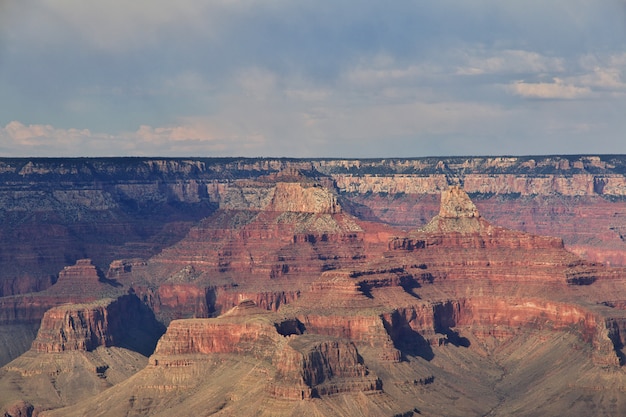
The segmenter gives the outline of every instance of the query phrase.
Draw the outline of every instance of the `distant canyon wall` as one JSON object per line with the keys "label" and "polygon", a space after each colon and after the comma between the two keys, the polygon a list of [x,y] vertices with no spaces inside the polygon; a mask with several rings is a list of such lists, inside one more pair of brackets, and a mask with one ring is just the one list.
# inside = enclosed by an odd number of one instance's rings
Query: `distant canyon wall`
{"label": "distant canyon wall", "polygon": [[[254,185],[261,177],[287,170],[298,170],[327,184],[334,184],[342,206],[365,219],[382,221],[406,230],[423,226],[438,211],[440,192],[452,184],[460,184],[472,197],[483,216],[498,225],[538,234],[562,237],[567,248],[589,259],[616,265],[626,265],[626,156],[547,156],[543,157],[471,157],[392,159],[363,159],[170,158],[0,158],[0,296],[39,291],[52,285],[61,269],[79,259],[90,258],[104,271],[114,259],[150,257],[184,237],[191,226],[218,208],[259,208],[272,202],[266,186]],[[232,185],[247,179],[250,186]]]}

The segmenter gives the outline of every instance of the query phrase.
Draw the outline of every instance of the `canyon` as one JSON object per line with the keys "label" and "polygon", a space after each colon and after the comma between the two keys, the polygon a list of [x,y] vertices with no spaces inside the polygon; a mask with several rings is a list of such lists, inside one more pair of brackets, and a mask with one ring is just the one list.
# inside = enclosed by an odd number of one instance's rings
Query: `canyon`
{"label": "canyon", "polygon": [[619,415],[625,413],[626,273],[622,233],[626,234],[626,156],[552,156],[548,157],[425,158],[408,160],[185,159],[17,159],[0,161],[2,223],[0,321],[0,361],[0,408],[7,416],[160,415],[410,416],[415,415]]}

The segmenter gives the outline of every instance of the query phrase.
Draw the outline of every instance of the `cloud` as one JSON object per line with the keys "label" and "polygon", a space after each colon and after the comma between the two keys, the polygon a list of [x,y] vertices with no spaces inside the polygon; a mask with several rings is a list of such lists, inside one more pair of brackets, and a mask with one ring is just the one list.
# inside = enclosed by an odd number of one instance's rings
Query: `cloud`
{"label": "cloud", "polygon": [[[515,81],[507,85],[506,89],[509,93],[526,98],[549,99],[560,99],[567,100],[592,97],[596,99],[608,99],[612,96],[624,95],[626,91],[626,84],[622,79],[622,74],[626,69],[626,61],[622,62],[620,55],[614,55],[600,59],[596,56],[584,56],[579,61],[580,67],[574,70],[574,74],[563,77],[554,77],[552,82],[529,82],[522,80]],[[601,64],[608,61],[609,66]]]}
{"label": "cloud", "polygon": [[546,73],[560,73],[565,71],[564,59],[557,57],[553,57],[545,56],[537,52],[525,50],[506,50],[498,51],[494,55],[492,50],[479,49],[466,54],[466,63],[457,69],[456,74],[461,75],[506,74],[512,74],[531,73],[535,74]]}
{"label": "cloud", "polygon": [[507,90],[513,94],[524,98],[543,99],[557,99],[570,100],[585,97],[590,95],[591,91],[589,87],[583,86],[583,87],[565,83],[560,78],[554,78],[552,83],[541,82],[537,83],[528,83],[524,81],[517,81],[507,86]]}
{"label": "cloud", "polygon": [[85,136],[90,136],[91,132],[87,129],[67,129],[69,130],[56,129],[50,125],[45,125],[35,124],[25,125],[17,121],[11,121],[1,131],[4,138],[15,143],[19,146],[35,146],[48,139],[54,138],[63,142],[69,144]]}
{"label": "cloud", "polygon": [[72,128],[66,129],[56,128],[52,125],[36,124],[24,124],[18,121],[11,121],[5,126],[0,128],[0,153],[4,156],[82,156],[106,154],[113,142],[119,142],[121,146],[124,140],[105,134],[94,134],[88,129],[78,129]]}
{"label": "cloud", "polygon": [[[463,149],[494,153],[509,151],[541,152],[547,141],[534,142],[536,151],[527,150],[530,126],[534,137],[556,137],[552,126],[585,125],[590,136],[600,131],[608,138],[622,133],[625,127],[619,110],[624,108],[626,60],[613,6],[592,0],[507,2],[494,0],[426,2],[402,0],[388,4],[347,0],[331,2],[272,0],[147,0],[90,2],[82,0],[0,0],[0,121],[0,152],[7,155],[258,155],[287,156],[425,154],[453,152]],[[540,123],[534,110],[540,106],[545,115]]]}
{"label": "cloud", "polygon": [[251,135],[243,136],[237,132],[221,132],[219,126],[214,126],[210,120],[196,120],[190,119],[178,125],[156,127],[142,125],[135,131],[126,131],[113,134],[92,132],[88,129],[69,129],[57,128],[50,125],[32,124],[26,125],[18,121],[12,121],[0,129],[0,156],[56,156],[60,157],[117,156],[160,156],[164,155],[181,156],[222,156],[237,155],[238,151],[248,155],[259,154],[265,144],[259,135]]}
{"label": "cloud", "polygon": [[621,71],[617,68],[607,68],[595,67],[592,72],[584,75],[569,78],[572,82],[596,89],[618,92],[621,91],[626,90],[626,84],[621,78]]}

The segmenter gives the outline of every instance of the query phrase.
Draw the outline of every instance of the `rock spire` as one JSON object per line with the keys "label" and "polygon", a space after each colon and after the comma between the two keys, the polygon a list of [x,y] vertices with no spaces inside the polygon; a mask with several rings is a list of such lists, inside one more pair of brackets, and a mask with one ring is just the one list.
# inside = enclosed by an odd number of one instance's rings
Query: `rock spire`
{"label": "rock spire", "polygon": [[451,232],[468,233],[474,233],[483,231],[492,226],[481,217],[476,207],[467,194],[460,186],[455,185],[442,192],[440,209],[439,214],[432,219],[427,225],[419,230],[430,233],[447,233]]}
{"label": "rock spire", "polygon": [[466,192],[459,186],[455,185],[444,191],[441,195],[441,204],[439,214],[439,218],[479,218],[480,215],[475,205],[471,200]]}

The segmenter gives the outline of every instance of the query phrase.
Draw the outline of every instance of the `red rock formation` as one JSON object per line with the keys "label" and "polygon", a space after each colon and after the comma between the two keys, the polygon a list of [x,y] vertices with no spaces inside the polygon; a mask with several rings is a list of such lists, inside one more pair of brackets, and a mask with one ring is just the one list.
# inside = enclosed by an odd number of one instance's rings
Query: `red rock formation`
{"label": "red rock formation", "polygon": [[[386,247],[386,240],[393,234],[390,228],[362,221],[342,211],[335,192],[295,171],[290,171],[268,178],[232,184],[221,205],[231,208],[219,211],[191,230],[189,236],[144,264],[125,269],[116,268],[116,277],[134,288],[154,309],[158,316],[166,322],[172,319],[188,317],[206,317],[223,312],[235,305],[243,298],[251,298],[261,307],[273,310],[298,298],[300,293],[324,271],[364,264],[370,256],[378,256]],[[249,209],[231,210],[236,207]]]}
{"label": "red rock formation", "polygon": [[[537,237],[492,226],[481,217],[465,193],[455,187],[443,194],[440,214],[419,231],[412,233],[410,238],[397,239],[391,242],[387,260],[392,265],[415,265],[409,269],[416,278],[427,273],[429,280],[419,279],[409,290],[429,300],[398,309],[391,314],[384,315],[386,326],[394,342],[411,336],[413,330],[432,346],[448,341],[450,336],[458,343],[458,336],[451,328],[467,328],[475,335],[510,336],[518,328],[574,330],[582,340],[595,347],[594,360],[605,364],[618,365],[624,338],[622,327],[624,313],[597,306],[607,294],[603,287],[614,286],[614,280],[623,280],[624,271],[607,269],[581,260],[565,250],[558,239]],[[597,300],[584,302],[561,299],[556,295],[575,294],[567,288],[576,285],[591,286],[586,295]],[[462,280],[462,283],[443,284],[437,289],[438,280]]]}
{"label": "red rock formation", "polygon": [[[458,188],[454,187],[442,194],[442,214],[435,216],[427,225],[405,237],[395,239],[390,242],[389,247],[392,251],[415,251],[420,252],[409,257],[419,257],[423,265],[427,267],[431,279],[476,279],[480,277],[494,280],[539,281],[563,281],[573,284],[589,284],[601,275],[610,273],[593,263],[585,262],[564,249],[562,239],[527,234],[493,226],[480,216],[467,195]],[[403,266],[411,260],[400,261]],[[389,257],[397,256],[390,252]]]}
{"label": "red rock formation", "polygon": [[367,370],[354,344],[345,339],[330,339],[318,336],[301,335],[300,325],[297,320],[285,320],[257,307],[253,301],[246,300],[216,319],[188,319],[172,321],[150,360],[151,365],[157,367],[187,366],[192,361],[198,360],[197,354],[208,355],[217,353],[243,355],[274,364],[276,371],[268,388],[270,395],[281,398],[301,399],[346,392],[373,391],[381,389],[381,382]]}
{"label": "red rock formation", "polygon": [[208,294],[208,289],[191,284],[168,284],[160,285],[157,289],[144,288],[142,287],[134,287],[135,291],[154,312],[161,320],[167,323],[174,318],[183,317],[209,317],[211,314],[207,300]]}
{"label": "red rock formation", "polygon": [[[597,305],[607,293],[603,288],[623,278],[623,271],[611,270],[583,261],[565,250],[560,239],[536,236],[495,227],[482,218],[466,194],[456,186],[443,195],[441,212],[428,225],[406,237],[392,240],[384,259],[354,270],[330,271],[323,274],[291,309],[282,310],[296,316],[308,332],[353,340],[357,345],[378,348],[380,358],[400,359],[399,349],[404,355],[433,356],[432,347],[450,343],[464,346],[470,342],[455,329],[464,329],[475,337],[512,337],[521,328],[534,330],[573,331],[584,342],[594,347],[594,362],[618,367],[624,340],[624,313]],[[587,295],[599,301],[573,301],[574,285],[589,288]],[[561,300],[555,294],[570,294]]]}
{"label": "red rock formation", "polygon": [[[466,191],[476,196],[476,203],[485,217],[499,225],[537,234],[563,237],[567,246],[588,259],[617,265],[625,262],[624,193],[623,157],[618,156],[552,156],[544,157],[437,158],[372,160],[276,160],[236,159],[230,160],[146,159],[124,160],[114,159],[0,160],[0,205],[2,216],[0,235],[7,245],[0,245],[0,296],[43,290],[53,283],[56,272],[70,261],[88,256],[101,268],[120,257],[148,257],[184,236],[191,223],[211,213],[213,203],[223,208],[267,209],[277,189],[308,179],[297,171],[319,172],[329,176],[316,181],[325,186],[334,181],[340,192],[368,208],[370,221],[377,218],[402,227],[412,227],[426,223],[438,211],[437,195],[451,183],[463,183]],[[314,181],[298,191],[298,204],[316,204]],[[233,184],[232,178],[248,177],[249,187]],[[335,202],[327,201],[325,212],[335,212]],[[278,182],[285,184],[275,189],[266,185]],[[292,204],[283,199],[280,211]]]}
{"label": "red rock formation", "polygon": [[382,382],[369,372],[353,343],[343,340],[327,340],[317,337],[301,336],[288,341],[276,355],[273,360],[277,369],[274,383],[269,386],[271,396],[298,400],[346,392],[364,392],[382,390]]}
{"label": "red rock formation", "polygon": [[236,353],[252,356],[258,359],[271,359],[277,344],[285,337],[279,333],[270,312],[260,309],[251,300],[246,300],[217,319],[182,319],[172,321],[169,325],[167,331],[159,341],[151,362],[155,366],[162,362],[157,357],[164,356],[218,353]]}
{"label": "red rock formation", "polygon": [[[115,280],[108,279],[87,259],[78,261],[76,265],[66,267],[59,274],[59,280],[52,287],[37,293],[13,296],[9,297],[0,297],[0,326],[6,325],[21,324],[37,327],[47,311],[56,306],[69,303],[81,304],[93,302],[104,297],[118,297],[127,291]],[[13,359],[28,349],[32,339],[25,341],[21,346],[24,351],[12,350],[12,355],[7,359]]]}
{"label": "red rock formation", "polygon": [[109,327],[108,307],[113,300],[109,299],[104,299],[90,304],[78,305],[66,305],[50,309],[44,315],[37,337],[33,343],[32,349],[38,352],[60,352],[68,350],[92,350],[99,346],[110,346],[112,342],[112,333]]}
{"label": "red rock formation", "polygon": [[161,333],[160,326],[154,321],[154,317],[140,302],[135,295],[128,295],[115,299],[102,299],[95,302],[84,304],[68,304],[52,308],[46,311],[43,318],[36,338],[32,344],[32,351],[45,353],[69,351],[75,350],[90,351],[100,346],[121,346],[130,347],[142,353],[150,353]]}
{"label": "red rock formation", "polygon": [[172,321],[168,327],[166,334],[160,340],[155,351],[155,355],[151,360],[151,364],[155,366],[163,363],[159,356],[219,353],[232,353],[249,355],[259,359],[271,359],[278,340],[282,337],[271,322],[262,323],[224,323],[215,319],[182,319]]}
{"label": "red rock formation", "polygon": [[71,288],[77,288],[82,291],[97,287],[100,279],[100,275],[98,270],[92,263],[90,259],[78,259],[74,266],[67,266],[60,272],[57,283],[59,287],[64,287],[63,290],[68,290]]}
{"label": "red rock formation", "polygon": [[209,304],[212,305],[215,311],[226,311],[233,307],[237,306],[241,301],[247,299],[252,301],[260,308],[271,311],[276,311],[282,306],[290,303],[296,300],[300,297],[300,290],[286,291],[244,291],[235,286],[231,288],[216,288],[213,292],[214,299],[209,298]]}
{"label": "red rock formation", "polygon": [[[460,188],[454,187],[444,193],[439,213],[425,227],[399,236],[357,262],[342,260],[335,269],[324,271],[310,258],[303,257],[302,245],[315,252],[322,235],[312,233],[310,220],[330,217],[290,212],[274,218],[274,212],[221,212],[212,222],[194,230],[189,239],[144,265],[115,268],[119,281],[142,280],[135,288],[151,304],[175,312],[178,306],[189,306],[175,314],[213,314],[207,306],[225,306],[247,296],[265,302],[268,311],[248,300],[217,318],[173,320],[159,343],[145,374],[168,376],[174,382],[187,372],[198,372],[199,363],[245,363],[259,370],[255,384],[264,384],[263,401],[316,399],[310,404],[326,404],[339,394],[346,401],[372,392],[402,402],[409,398],[426,398],[437,403],[430,411],[448,404],[454,379],[475,371],[472,381],[488,392],[507,384],[510,373],[521,372],[520,381],[529,385],[541,371],[517,371],[508,367],[506,351],[519,342],[538,347],[548,334],[561,334],[563,354],[575,352],[587,372],[598,372],[597,386],[610,389],[609,375],[622,375],[621,363],[626,335],[626,294],[623,283],[626,272],[584,261],[566,250],[561,240],[508,230],[490,224]],[[261,273],[277,249],[272,246],[284,230],[290,231],[278,250],[289,270],[273,276]],[[552,383],[551,389],[567,394],[582,376],[571,371],[574,377]],[[234,393],[211,393],[228,399],[220,406],[229,407],[239,401]],[[182,389],[173,382],[159,386],[159,396]],[[344,242],[338,233],[328,233],[324,243]],[[300,220],[306,221],[307,233],[294,233]],[[278,301],[290,294],[289,286],[300,291],[287,302]],[[523,351],[516,351],[518,369],[526,358]],[[453,395],[457,398],[469,395],[462,389]],[[165,270],[164,281],[153,274]],[[194,389],[189,375],[184,382]],[[263,251],[252,247],[264,243]],[[298,221],[280,223],[292,217]],[[178,263],[175,253],[185,259]]]}

